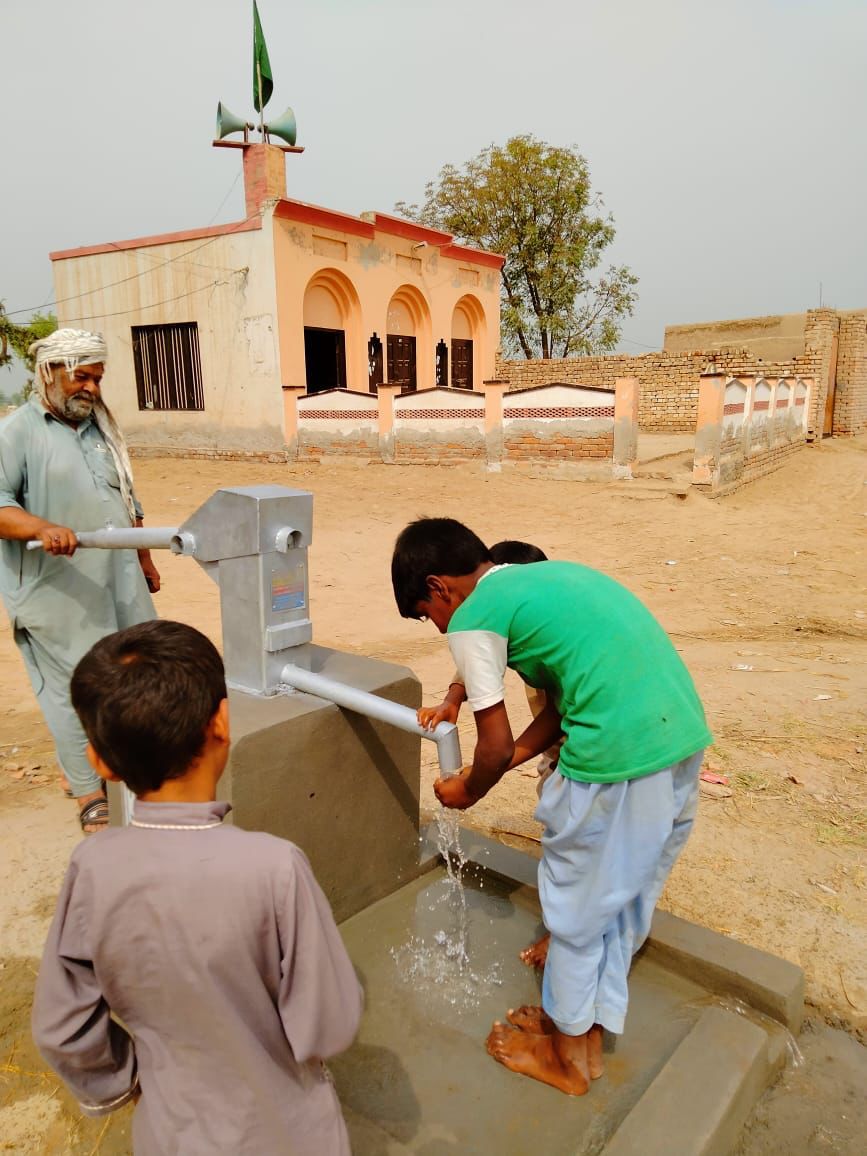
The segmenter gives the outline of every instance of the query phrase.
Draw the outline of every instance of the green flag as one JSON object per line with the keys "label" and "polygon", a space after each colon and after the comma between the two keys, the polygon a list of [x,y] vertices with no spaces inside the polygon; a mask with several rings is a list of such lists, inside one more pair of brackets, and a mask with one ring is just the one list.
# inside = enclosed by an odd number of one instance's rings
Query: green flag
{"label": "green flag", "polygon": [[254,19],[253,70],[254,108],[260,113],[270,99],[273,89],[273,81],[270,62],[258,12],[256,0],[254,0]]}

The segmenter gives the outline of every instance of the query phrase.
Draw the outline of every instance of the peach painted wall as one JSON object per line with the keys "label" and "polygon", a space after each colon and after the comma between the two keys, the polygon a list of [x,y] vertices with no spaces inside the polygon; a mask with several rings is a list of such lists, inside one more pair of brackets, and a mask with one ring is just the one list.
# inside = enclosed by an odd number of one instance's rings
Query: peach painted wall
{"label": "peach painted wall", "polygon": [[[306,382],[303,335],[306,292],[313,287],[307,308],[308,319],[323,314],[320,289],[326,288],[343,317],[346,347],[347,389],[368,391],[367,342],[374,331],[383,343],[383,368],[387,379],[386,334],[405,330],[407,314],[412,318],[416,339],[417,389],[427,389],[435,386],[435,347],[442,338],[450,348],[451,338],[467,336],[470,327],[474,344],[473,388],[481,390],[483,379],[494,377],[495,355],[499,343],[500,277],[496,263],[475,263],[472,252],[450,244],[445,234],[408,227],[408,237],[392,232],[394,219],[371,213],[366,219],[343,216],[297,202],[281,201],[272,211],[282,384],[302,387]],[[389,328],[389,310],[396,295],[399,308],[391,308],[396,328]],[[428,232],[433,239],[420,247],[416,237]]]}
{"label": "peach painted wall", "polygon": [[[234,224],[51,253],[60,324],[103,331],[109,346],[105,393],[132,445],[267,453],[281,448],[293,434],[284,425],[283,388],[305,387],[304,324],[344,329],[348,390],[368,392],[367,343],[374,331],[383,342],[383,368],[387,378],[387,333],[415,331],[418,390],[435,385],[435,347],[440,340],[473,337],[473,388],[493,377],[499,336],[500,257],[456,245],[450,235],[382,214],[349,215],[284,198],[281,182],[268,179],[247,187],[248,205],[259,213]],[[192,322],[197,324],[205,405],[204,411],[158,411],[138,409],[131,327]],[[270,145],[249,148],[250,157],[283,163],[282,152]]]}
{"label": "peach painted wall", "polygon": [[[115,248],[104,246],[52,255],[59,324],[101,331],[106,337],[109,353],[104,386],[105,397],[133,446],[171,445],[262,451],[281,449],[284,443],[282,395],[278,353],[272,242],[270,232],[240,224],[235,232],[182,234],[179,240],[153,238]],[[131,326],[197,322],[205,407],[202,412],[139,410],[132,347]]]}

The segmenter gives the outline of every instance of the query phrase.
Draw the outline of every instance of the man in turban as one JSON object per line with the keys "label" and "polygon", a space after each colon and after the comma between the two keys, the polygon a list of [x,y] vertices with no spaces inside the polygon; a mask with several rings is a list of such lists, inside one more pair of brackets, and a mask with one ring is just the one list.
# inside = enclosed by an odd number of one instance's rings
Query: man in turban
{"label": "man in turban", "polygon": [[[69,682],[77,662],[102,636],[156,616],[149,591],[159,590],[160,578],[147,551],[78,549],[76,532],[141,525],[142,511],[134,495],[130,462],[123,437],[100,392],[107,351],[102,335],[63,328],[30,347],[36,366],[34,390],[28,401],[0,423],[0,592],[9,614],[14,635],[43,714],[55,742],[57,758],[71,794],[77,801],[82,830],[87,834],[108,824],[108,808],[102,784],[86,757],[87,741],[70,703]],[[26,550],[28,540],[39,540],[43,549]]]}

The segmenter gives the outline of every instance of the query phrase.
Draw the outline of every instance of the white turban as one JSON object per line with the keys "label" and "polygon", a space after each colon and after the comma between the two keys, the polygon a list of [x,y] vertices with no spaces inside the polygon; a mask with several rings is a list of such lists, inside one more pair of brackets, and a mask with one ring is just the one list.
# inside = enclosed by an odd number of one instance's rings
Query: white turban
{"label": "white turban", "polygon": [[37,370],[42,377],[42,369],[61,363],[69,374],[81,365],[105,363],[107,356],[106,342],[101,334],[68,328],[57,330],[48,336],[32,344],[29,348],[30,355],[34,357]]}
{"label": "white turban", "polygon": [[[35,361],[36,373],[35,384],[40,397],[48,405],[47,390],[51,384],[54,365],[62,365],[70,375],[80,366],[103,363],[107,361],[107,347],[102,334],[68,328],[63,328],[32,344],[28,350]],[[133,496],[132,469],[124,437],[102,397],[94,403],[93,416],[111,454],[119,477],[121,493],[133,526],[137,518]]]}

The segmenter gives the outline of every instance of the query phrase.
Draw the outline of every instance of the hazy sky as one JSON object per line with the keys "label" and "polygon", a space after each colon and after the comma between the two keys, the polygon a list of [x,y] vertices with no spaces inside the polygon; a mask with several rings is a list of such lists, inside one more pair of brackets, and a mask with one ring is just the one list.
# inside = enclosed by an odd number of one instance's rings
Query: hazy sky
{"label": "hazy sky", "polygon": [[[618,232],[611,259],[629,264],[640,279],[638,309],[623,327],[623,351],[660,348],[665,324],[801,310],[818,305],[820,281],[826,305],[867,307],[867,2],[859,0],[402,0],[259,0],[275,83],[268,116],[293,106],[305,154],[287,157],[288,195],[356,214],[420,198],[425,184],[447,162],[461,163],[487,145],[521,132],[581,150]],[[50,305],[54,295],[48,251],[235,220],[244,216],[239,152],[211,148],[217,100],[252,118],[252,0],[3,0],[0,21],[0,116],[3,124],[0,295],[9,311]],[[0,371],[0,389],[13,388],[18,376]]]}

